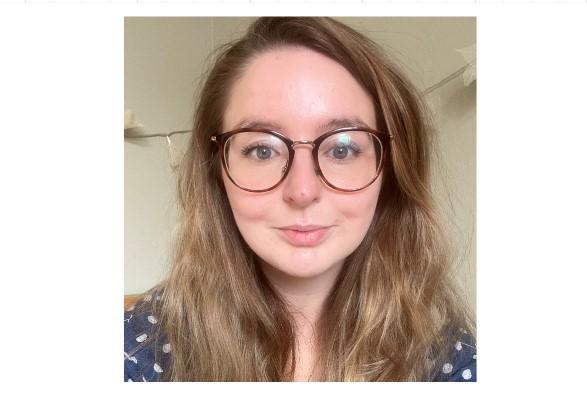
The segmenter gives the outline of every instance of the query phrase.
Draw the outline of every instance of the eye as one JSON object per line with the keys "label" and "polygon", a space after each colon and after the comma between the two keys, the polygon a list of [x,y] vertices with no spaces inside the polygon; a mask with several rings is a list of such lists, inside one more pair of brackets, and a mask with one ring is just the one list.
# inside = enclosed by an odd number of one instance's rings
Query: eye
{"label": "eye", "polygon": [[278,152],[274,150],[271,146],[260,144],[256,144],[250,146],[244,147],[241,151],[243,155],[250,158],[250,159],[254,159],[264,161],[268,160],[277,155],[278,155]]}
{"label": "eye", "polygon": [[349,132],[340,132],[329,135],[324,141],[320,143],[319,153],[322,160],[326,160],[332,162],[332,163],[345,164],[358,159],[363,153],[367,143],[369,142],[369,135],[362,131],[351,131]]}
{"label": "eye", "polygon": [[346,146],[338,146],[333,148],[332,154],[335,159],[340,159],[338,160],[344,159],[348,156],[349,152],[349,148]]}
{"label": "eye", "polygon": [[257,158],[260,159],[269,159],[271,156],[271,149],[267,147],[259,147],[255,149]]}
{"label": "eye", "polygon": [[323,155],[327,158],[336,162],[349,161],[357,158],[362,152],[361,148],[356,144],[352,142],[347,143],[349,144],[339,143],[333,144],[327,147],[325,147],[325,151],[323,151]]}

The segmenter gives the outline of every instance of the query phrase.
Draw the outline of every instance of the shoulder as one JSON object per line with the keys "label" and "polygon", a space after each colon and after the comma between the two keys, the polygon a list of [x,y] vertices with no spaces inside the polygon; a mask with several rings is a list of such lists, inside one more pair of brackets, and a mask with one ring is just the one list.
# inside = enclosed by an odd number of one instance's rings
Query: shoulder
{"label": "shoulder", "polygon": [[124,312],[124,381],[159,381],[161,375],[170,363],[170,347],[160,330],[158,317],[154,312],[153,305],[161,296],[157,294],[147,294],[144,298]]}
{"label": "shoulder", "polygon": [[432,381],[459,382],[473,382],[477,381],[476,363],[477,358],[476,341],[474,337],[461,328],[454,342],[450,346],[451,348],[445,360],[437,361],[435,374]]}

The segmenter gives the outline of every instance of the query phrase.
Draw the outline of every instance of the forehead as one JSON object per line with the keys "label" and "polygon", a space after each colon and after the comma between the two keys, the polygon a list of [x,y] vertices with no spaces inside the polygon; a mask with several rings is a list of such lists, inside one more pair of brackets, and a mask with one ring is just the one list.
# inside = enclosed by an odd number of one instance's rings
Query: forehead
{"label": "forehead", "polygon": [[375,129],[375,116],[373,103],[369,95],[344,67],[331,59],[314,51],[301,47],[286,47],[269,51],[254,57],[231,88],[224,117],[223,128],[226,131],[253,124],[266,124],[287,134],[292,134],[303,129],[308,134],[333,124],[333,120],[354,120],[356,124],[361,124]]}

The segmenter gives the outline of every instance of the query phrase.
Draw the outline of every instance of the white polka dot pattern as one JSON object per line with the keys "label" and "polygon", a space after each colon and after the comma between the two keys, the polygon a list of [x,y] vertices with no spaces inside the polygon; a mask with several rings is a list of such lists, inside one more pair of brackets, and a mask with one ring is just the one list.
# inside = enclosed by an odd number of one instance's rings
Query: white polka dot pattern
{"label": "white polka dot pattern", "polygon": [[139,363],[138,362],[137,358],[133,356],[131,356],[126,352],[124,352],[124,356],[126,360],[129,360],[135,364]]}
{"label": "white polka dot pattern", "polygon": [[459,328],[458,336],[453,341],[452,346],[449,350],[445,360],[437,360],[433,363],[436,368],[433,368],[431,381],[444,381],[453,382],[476,381],[476,347],[475,338],[467,333],[463,328]]}
{"label": "white polka dot pattern", "polygon": [[471,370],[469,369],[465,369],[462,373],[462,375],[463,379],[468,380],[470,380],[472,376]]}
{"label": "white polka dot pattern", "polygon": [[451,372],[452,372],[453,368],[452,364],[449,363],[445,363],[442,368],[443,373],[448,374]]}
{"label": "white polka dot pattern", "polygon": [[[154,330],[159,324],[158,320],[150,306],[138,304],[132,313],[125,312],[125,381],[158,381],[164,379],[163,373],[168,369],[170,361],[171,344],[164,341],[166,337],[158,338]],[[426,357],[431,374],[429,380],[436,381],[476,381],[476,349],[475,338],[466,334],[466,330],[460,330],[459,336],[454,339],[450,348],[450,355],[444,360],[438,360],[431,356]],[[143,300],[149,300],[157,296],[148,294]]]}
{"label": "white polka dot pattern", "polygon": [[157,337],[157,328],[160,323],[158,317],[154,311],[152,303],[163,299],[156,293],[151,293],[143,297],[141,301],[132,307],[131,311],[125,311],[124,322],[125,339],[124,360],[125,375],[124,380],[136,382],[145,381],[149,382],[163,380],[163,375],[170,363],[170,357],[171,345],[165,341],[165,336]]}

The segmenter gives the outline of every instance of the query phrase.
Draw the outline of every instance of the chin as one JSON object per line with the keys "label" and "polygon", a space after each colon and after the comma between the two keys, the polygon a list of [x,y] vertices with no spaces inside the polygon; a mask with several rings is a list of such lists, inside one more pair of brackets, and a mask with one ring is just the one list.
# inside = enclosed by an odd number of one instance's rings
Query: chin
{"label": "chin", "polygon": [[326,272],[327,270],[323,270],[320,268],[313,267],[305,268],[293,267],[289,267],[284,270],[277,268],[276,269],[289,276],[293,278],[304,279],[308,279],[317,277]]}
{"label": "chin", "polygon": [[[322,259],[317,254],[305,252],[306,253],[295,253],[287,257],[273,257],[273,259],[267,260],[265,261],[265,265],[269,267],[270,270],[279,272],[283,275],[293,278],[306,279],[317,277],[342,266],[340,262],[344,261],[344,258],[333,262],[331,258],[327,262]],[[267,263],[270,262],[279,262],[279,264],[273,263]]]}

